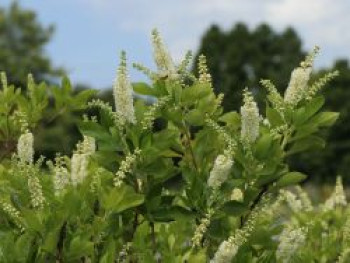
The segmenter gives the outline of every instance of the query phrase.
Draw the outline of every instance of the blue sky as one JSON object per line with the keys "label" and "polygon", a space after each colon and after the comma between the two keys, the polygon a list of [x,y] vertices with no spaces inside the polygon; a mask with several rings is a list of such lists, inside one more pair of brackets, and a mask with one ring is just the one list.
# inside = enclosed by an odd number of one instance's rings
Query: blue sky
{"label": "blue sky", "polygon": [[[290,25],[294,27],[302,37],[305,49],[310,49],[316,44],[322,47],[316,67],[331,65],[334,59],[341,57],[350,58],[350,0],[344,0],[124,0],[19,0],[21,6],[30,8],[36,11],[41,22],[46,25],[51,24],[56,24],[56,32],[46,51],[52,59],[55,65],[63,66],[68,69],[69,75],[74,83],[83,83],[88,84],[95,88],[105,88],[110,86],[113,81],[120,51],[125,49],[131,62],[141,62],[147,66],[154,67],[149,38],[151,29],[157,26],[175,59],[179,61],[188,49],[196,51],[201,35],[213,22],[228,30],[235,22],[242,21],[253,27],[262,22],[270,23],[276,30],[281,30]],[[131,76],[134,82],[142,76],[131,69]],[[8,5],[12,0],[1,0],[0,5]]]}

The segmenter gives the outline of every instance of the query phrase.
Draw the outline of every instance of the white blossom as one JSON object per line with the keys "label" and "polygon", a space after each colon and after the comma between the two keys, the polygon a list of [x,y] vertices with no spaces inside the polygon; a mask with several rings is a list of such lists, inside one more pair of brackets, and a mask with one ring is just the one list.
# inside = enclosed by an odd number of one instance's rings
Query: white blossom
{"label": "white blossom", "polygon": [[283,99],[281,95],[278,91],[275,86],[270,80],[264,79],[260,81],[260,83],[268,92],[269,101],[270,101],[273,106],[278,112],[282,113],[284,109],[284,103]]}
{"label": "white blossom", "polygon": [[155,28],[152,32],[152,37],[153,53],[156,65],[161,75],[167,76],[171,79],[176,79],[178,74],[177,73],[175,65],[159,33]]}
{"label": "white blossom", "polygon": [[233,189],[233,190],[231,194],[231,200],[238,201],[240,202],[243,201],[244,198],[242,190],[238,188],[237,188]]}
{"label": "white blossom", "polygon": [[71,159],[71,181],[74,186],[75,186],[83,182],[83,181],[86,177],[88,173],[88,155],[86,154],[74,153]]}
{"label": "white blossom", "polygon": [[335,190],[334,191],[330,197],[326,200],[323,206],[323,210],[326,211],[334,209],[337,206],[346,206],[347,204],[346,198],[343,187],[342,180],[340,176],[338,176],[336,182]]}
{"label": "white blossom", "polygon": [[83,153],[90,155],[94,153],[95,153],[96,149],[96,145],[95,138],[89,136],[85,136],[84,134],[83,139],[84,137],[82,144],[82,149],[81,149]]}
{"label": "white blossom", "polygon": [[160,98],[152,105],[151,105],[145,113],[143,119],[141,123],[142,124],[142,128],[143,130],[152,129],[155,118],[156,120],[156,115],[157,111],[158,111],[167,104],[170,99],[170,97],[169,96],[165,96]]}
{"label": "white blossom", "polygon": [[209,186],[213,188],[217,188],[221,186],[222,183],[226,181],[233,163],[233,161],[229,156],[225,155],[218,155],[214,163],[214,165],[211,171],[207,182]]}
{"label": "white blossom", "polygon": [[246,141],[250,143],[252,143],[256,140],[259,135],[259,124],[260,120],[258,108],[256,103],[253,98],[251,93],[249,91],[245,90],[244,97],[244,104],[241,108],[241,138]]}
{"label": "white blossom", "polygon": [[253,209],[249,217],[244,223],[243,227],[236,230],[235,233],[226,240],[222,242],[210,263],[216,263],[231,262],[236,255],[238,251],[239,247],[240,247],[247,241],[251,234],[254,230],[259,219],[269,214],[275,212],[271,209],[278,209],[279,205],[270,206],[270,200],[268,196],[265,196],[259,205]]}
{"label": "white blossom", "polygon": [[131,123],[135,123],[136,119],[135,118],[133,102],[132,86],[128,76],[128,73],[126,65],[126,57],[125,52],[122,52],[121,57],[121,62],[117,72],[117,77],[113,86],[113,94],[115,102],[116,112],[118,115],[122,124],[127,122]]}
{"label": "white blossom", "polygon": [[346,206],[347,204],[346,196],[345,195],[343,186],[342,181],[342,179],[339,175],[336,180],[335,193],[334,192],[335,200],[335,204],[337,205]]}
{"label": "white blossom", "polygon": [[132,166],[136,161],[137,157],[140,155],[141,151],[141,150],[137,148],[132,154],[128,154],[125,158],[126,159],[122,161],[118,170],[114,178],[114,186],[116,187],[120,187],[122,184],[123,180],[126,176],[126,172],[127,173],[131,172]]}
{"label": "white blossom", "polygon": [[312,203],[309,196],[301,187],[302,186],[297,185],[296,188],[297,193],[299,197],[304,210],[307,211],[312,211],[313,209]]}
{"label": "white blossom", "polygon": [[306,237],[306,230],[303,228],[297,228],[295,229],[291,228],[287,228],[282,231],[282,232],[279,238],[279,244],[277,248],[276,255],[277,259],[282,262],[285,263],[291,262],[292,259],[294,255],[301,246],[305,243]]}
{"label": "white blossom", "polygon": [[349,214],[350,216],[350,210],[348,210],[347,213],[347,218],[343,227],[342,233],[343,237],[342,244],[342,250],[339,257],[337,262],[340,263],[344,263],[349,261],[346,260],[350,260],[350,249],[349,244],[350,246],[350,219]]}
{"label": "white blossom", "polygon": [[271,127],[271,124],[267,118],[264,118],[262,122],[266,127]]}
{"label": "white blossom", "polygon": [[19,138],[17,146],[17,152],[20,160],[24,163],[28,163],[32,164],[33,163],[34,151],[34,138],[32,133],[28,132],[22,134]]}
{"label": "white blossom", "polygon": [[88,173],[88,169],[89,157],[95,152],[96,148],[95,139],[92,137],[88,136],[84,136],[84,140],[77,145],[77,151],[72,155],[71,162],[71,181],[74,186],[83,182],[83,180],[87,177]]}
{"label": "white blossom", "polygon": [[39,178],[34,175],[29,175],[28,180],[28,189],[30,193],[32,206],[35,208],[39,208],[39,209],[43,208],[45,201],[45,199],[42,190],[42,186],[41,186]]}
{"label": "white blossom", "polygon": [[203,54],[199,56],[198,61],[198,65],[199,77],[198,79],[199,83],[208,84],[211,86],[212,80],[212,78],[210,74],[207,65],[206,58]]}
{"label": "white blossom", "polygon": [[232,257],[233,259],[237,253],[239,247],[235,244],[228,241],[223,241],[220,245],[214,257],[211,261],[211,263],[227,263],[232,261]]}
{"label": "white blossom", "polygon": [[297,212],[301,211],[303,207],[302,204],[301,200],[299,200],[295,194],[289,191],[284,190],[280,190],[280,193],[282,197],[287,203],[289,207],[290,207],[292,211],[297,213]]}
{"label": "white blossom", "polygon": [[213,211],[209,211],[200,221],[200,223],[196,228],[194,235],[192,239],[193,247],[199,247],[203,238],[203,237],[209,226],[210,225],[211,217],[213,213]]}
{"label": "white blossom", "polygon": [[56,195],[60,193],[69,183],[69,173],[67,168],[62,166],[55,166],[53,172],[54,172],[54,176],[53,180],[55,192]]}
{"label": "white blossom", "polygon": [[22,221],[20,212],[10,203],[3,200],[1,200],[0,203],[0,205],[3,211],[12,218],[12,219],[17,226],[18,227],[20,228],[22,232],[25,230],[23,224],[22,226]]}
{"label": "white blossom", "polygon": [[294,106],[303,98],[306,91],[308,82],[313,68],[309,67],[304,68],[302,67],[297,67],[299,68],[294,69],[291,75],[291,78],[288,86],[285,92],[284,99],[285,102],[293,106]]}

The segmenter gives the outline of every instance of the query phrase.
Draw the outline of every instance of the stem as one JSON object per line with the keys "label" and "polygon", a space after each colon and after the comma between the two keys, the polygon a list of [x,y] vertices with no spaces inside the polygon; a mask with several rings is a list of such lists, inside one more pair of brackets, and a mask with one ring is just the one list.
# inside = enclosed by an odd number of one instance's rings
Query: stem
{"label": "stem", "polygon": [[9,119],[9,115],[7,115],[6,118],[6,140],[8,140],[10,135],[10,130]]}
{"label": "stem", "polygon": [[150,222],[151,234],[152,243],[153,251],[154,255],[157,251],[156,246],[156,240],[155,233],[154,222]]}
{"label": "stem", "polygon": [[286,134],[285,132],[284,135],[281,145],[282,150],[284,151],[286,146],[287,146],[288,142],[290,138],[290,136],[293,132],[294,130],[291,126],[291,130],[287,130]]}
{"label": "stem", "polygon": [[288,142],[289,136],[289,134],[286,134],[283,138],[281,146],[282,150],[284,150]]}
{"label": "stem", "polygon": [[51,117],[50,119],[45,122],[46,125],[51,123],[52,122],[58,117],[66,111],[66,108],[62,108],[62,109],[57,112],[57,113],[52,116]]}
{"label": "stem", "polygon": [[66,234],[67,222],[65,221],[62,226],[59,235],[59,239],[57,245],[57,252],[56,259],[57,257],[57,262],[63,262],[63,250],[64,240],[66,236]]}
{"label": "stem", "polygon": [[134,237],[134,235],[136,231],[138,224],[138,215],[139,215],[137,211],[135,211],[135,213],[133,223],[133,227],[130,240],[132,241]]}
{"label": "stem", "polygon": [[191,136],[189,130],[188,130],[186,125],[185,124],[183,120],[183,128],[184,134],[186,138],[188,147],[193,161],[193,164],[196,170],[199,171],[198,166],[191,143]]}
{"label": "stem", "polygon": [[267,191],[268,189],[268,185],[264,185],[262,189],[254,200],[251,206],[250,207],[248,214],[245,216],[241,216],[240,221],[240,228],[242,228],[245,224],[247,220],[246,220],[250,215],[255,207],[258,205],[261,200],[263,196]]}
{"label": "stem", "polygon": [[129,146],[128,145],[126,141],[126,136],[125,131],[126,131],[125,127],[118,127],[119,133],[121,140],[122,143],[124,148],[124,152],[127,152],[125,153],[130,154]]}

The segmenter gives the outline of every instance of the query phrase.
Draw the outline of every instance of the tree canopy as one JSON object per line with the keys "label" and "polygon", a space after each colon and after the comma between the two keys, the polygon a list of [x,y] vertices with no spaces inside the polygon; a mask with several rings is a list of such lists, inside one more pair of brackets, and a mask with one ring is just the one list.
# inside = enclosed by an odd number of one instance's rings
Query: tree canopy
{"label": "tree canopy", "polygon": [[0,7],[0,71],[6,71],[8,76],[9,81],[17,86],[24,86],[29,72],[38,81],[45,80],[51,82],[53,77],[55,77],[62,73],[62,69],[56,68],[52,65],[50,58],[45,53],[44,47],[50,40],[54,31],[54,27],[50,25],[46,27],[39,23],[35,12],[21,8],[17,2],[13,2],[8,8]]}
{"label": "tree canopy", "polygon": [[255,89],[259,86],[260,79],[264,78],[271,79],[281,91],[287,86],[291,70],[296,67],[305,54],[302,50],[302,42],[296,32],[291,28],[287,28],[280,33],[275,31],[267,24],[262,24],[254,29],[249,29],[244,23],[237,23],[231,30],[223,31],[219,26],[215,25],[211,26],[203,35],[197,55],[204,54],[208,59],[208,64],[213,80],[213,85],[216,92],[225,94],[224,102],[224,107],[226,111],[239,109],[241,100],[240,93],[246,86]]}

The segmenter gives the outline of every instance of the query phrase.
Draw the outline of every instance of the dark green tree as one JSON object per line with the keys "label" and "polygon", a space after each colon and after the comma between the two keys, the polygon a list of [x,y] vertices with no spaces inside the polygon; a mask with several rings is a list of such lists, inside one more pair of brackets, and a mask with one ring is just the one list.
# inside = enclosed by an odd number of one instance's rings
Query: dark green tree
{"label": "dark green tree", "polygon": [[304,56],[302,49],[302,43],[298,35],[292,28],[288,28],[281,32],[276,32],[268,24],[262,24],[254,29],[249,29],[245,24],[239,23],[228,31],[223,31],[216,24],[209,28],[202,37],[199,49],[196,56],[203,54],[207,57],[209,69],[212,75],[214,88],[217,93],[225,93],[225,98],[223,103],[226,111],[233,110],[237,110],[241,104],[241,91],[246,87],[254,89],[256,93],[261,90],[259,88],[259,80],[263,78],[271,79],[281,91],[286,88],[291,70],[295,68]]}
{"label": "dark green tree", "polygon": [[63,72],[62,69],[54,68],[49,57],[45,55],[44,48],[51,38],[55,28],[51,25],[47,27],[42,26],[37,19],[36,15],[33,11],[22,9],[15,0],[8,8],[0,7],[0,71],[7,72],[9,82],[22,87],[25,85],[28,73],[32,73],[34,77],[37,81],[45,80],[50,82],[56,77]]}

